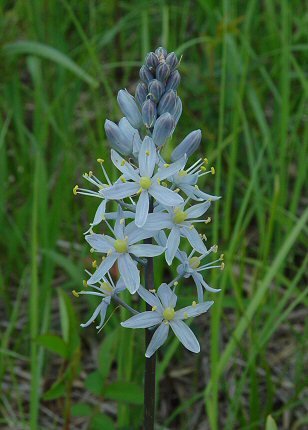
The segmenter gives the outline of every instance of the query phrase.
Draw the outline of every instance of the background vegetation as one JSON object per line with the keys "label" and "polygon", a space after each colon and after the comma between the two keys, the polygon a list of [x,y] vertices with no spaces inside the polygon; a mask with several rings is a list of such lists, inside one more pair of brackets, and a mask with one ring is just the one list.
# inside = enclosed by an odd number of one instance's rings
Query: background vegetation
{"label": "background vegetation", "polygon": [[[104,331],[98,335],[93,327],[83,330],[78,325],[90,315],[96,302],[73,298],[70,291],[81,287],[84,268],[91,269],[91,258],[82,236],[95,211],[96,201],[72,195],[72,188],[86,170],[99,171],[96,158],[108,159],[108,149],[103,125],[106,118],[116,120],[121,117],[115,100],[118,89],[125,87],[133,91],[138,79],[138,69],[146,52],[162,45],[183,55],[180,69],[182,80],[179,93],[183,100],[184,112],[170,145],[180,141],[190,130],[201,128],[204,138],[198,155],[206,156],[216,168],[216,176],[206,176],[204,190],[221,194],[223,198],[211,211],[213,222],[204,228],[210,244],[217,243],[225,256],[226,271],[208,275],[213,286],[222,288],[222,293],[214,296],[215,304],[208,315],[195,321],[194,328],[202,344],[202,353],[197,356],[185,352],[175,339],[170,339],[159,355],[157,420],[162,429],[276,429],[307,429],[307,406],[305,402],[304,351],[308,328],[304,321],[307,293],[305,275],[308,213],[304,185],[307,162],[307,69],[307,36],[308,20],[304,2],[281,0],[218,1],[210,0],[153,1],[1,0],[0,194],[1,244],[0,294],[1,300],[0,376],[1,382],[0,429],[139,429],[142,415],[143,330],[133,332],[119,327],[119,321],[126,316],[123,310],[115,309]],[[171,276],[159,263],[156,268],[156,283]],[[190,302],[195,289],[186,284],[181,305]],[[112,176],[117,174],[107,161]]]}

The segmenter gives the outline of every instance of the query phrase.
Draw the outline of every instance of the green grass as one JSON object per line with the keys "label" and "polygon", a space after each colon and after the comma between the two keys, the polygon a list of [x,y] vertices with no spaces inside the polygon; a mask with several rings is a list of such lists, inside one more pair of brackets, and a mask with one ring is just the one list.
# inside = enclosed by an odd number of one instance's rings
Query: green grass
{"label": "green grass", "polygon": [[[97,336],[94,327],[81,331],[79,323],[86,320],[96,302],[72,298],[70,291],[81,287],[84,267],[91,268],[91,261],[82,236],[97,206],[94,199],[73,196],[72,189],[85,170],[99,171],[96,158],[108,159],[108,148],[104,131],[104,119],[118,120],[121,116],[115,100],[118,89],[125,87],[133,91],[145,53],[161,44],[183,56],[180,68],[182,80],[179,92],[185,109],[171,144],[179,141],[191,130],[201,128],[204,138],[200,152],[216,167],[216,177],[207,177],[203,189],[223,196],[211,211],[213,221],[205,230],[209,244],[216,243],[225,255],[225,272],[211,274],[209,280],[213,286],[222,288],[222,293],[213,297],[215,304],[206,319],[194,321],[193,326],[203,346],[199,357],[186,354],[176,339],[170,339],[159,356],[158,371],[159,389],[157,419],[162,429],[272,429],[271,415],[280,429],[304,429],[307,424],[304,405],[304,356],[307,327],[304,320],[304,310],[307,305],[305,246],[307,242],[307,201],[305,186],[307,165],[308,129],[305,119],[308,91],[307,70],[307,19],[303,2],[282,0],[255,1],[200,0],[196,2],[138,1],[12,1],[1,0],[0,5],[1,18],[0,177],[2,186],[0,194],[1,256],[0,274],[1,320],[0,357],[0,428],[44,429],[139,429],[142,415],[143,337],[141,331],[131,333],[119,328],[119,321],[126,316],[126,310],[115,309],[103,331]],[[167,276],[161,259],[155,270],[157,284]],[[191,301],[193,292],[188,285],[183,289],[183,304]],[[116,177],[114,169],[106,163],[111,176]],[[51,333],[58,337],[43,337]]]}

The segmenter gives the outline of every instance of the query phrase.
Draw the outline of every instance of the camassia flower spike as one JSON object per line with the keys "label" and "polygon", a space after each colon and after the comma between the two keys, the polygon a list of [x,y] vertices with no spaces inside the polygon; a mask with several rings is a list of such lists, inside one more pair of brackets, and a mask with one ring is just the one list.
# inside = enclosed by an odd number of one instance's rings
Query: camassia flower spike
{"label": "camassia flower spike", "polygon": [[[185,321],[193,317],[200,316],[207,312],[214,302],[206,297],[221,290],[208,285],[203,275],[208,269],[224,269],[223,254],[217,259],[209,259],[211,254],[217,252],[217,245],[206,247],[205,230],[211,219],[206,213],[219,197],[204,191],[204,180],[215,173],[215,167],[208,167],[208,159],[195,154],[202,149],[202,134],[200,129],[191,132],[177,144],[174,136],[176,127],[182,113],[182,103],[177,91],[180,82],[179,61],[176,54],[160,47],[147,55],[139,73],[140,81],[133,96],[125,89],[119,90],[117,98],[120,109],[124,116],[115,123],[107,119],[105,123],[105,131],[111,150],[112,163],[120,173],[116,181],[111,181],[106,164],[102,158],[96,159],[101,167],[101,175],[88,172],[82,176],[90,184],[89,189],[75,186],[73,190],[75,195],[79,194],[95,197],[98,203],[94,218],[84,237],[94,258],[91,272],[87,270],[88,278],[81,291],[73,291],[74,296],[89,295],[97,297],[97,305],[88,321],[80,325],[87,328],[98,319],[97,329],[101,331],[106,323],[106,316],[113,304],[123,306],[134,315],[120,324],[124,327],[150,329],[151,339],[147,344],[145,356],[149,358],[164,344],[171,330],[188,350],[196,353],[200,351],[200,345],[195,335]],[[168,266],[177,261],[177,276],[168,284],[159,285],[156,293],[149,260],[164,253]],[[147,310],[140,313],[128,305],[121,296],[126,289],[132,294],[137,292],[140,300],[146,301]],[[177,301],[181,302],[181,286],[184,282],[191,289],[192,305],[176,310]],[[181,245],[189,245],[192,249],[189,254],[181,250]],[[141,271],[145,272],[146,289],[141,284]],[[172,137],[172,149],[165,150]]]}

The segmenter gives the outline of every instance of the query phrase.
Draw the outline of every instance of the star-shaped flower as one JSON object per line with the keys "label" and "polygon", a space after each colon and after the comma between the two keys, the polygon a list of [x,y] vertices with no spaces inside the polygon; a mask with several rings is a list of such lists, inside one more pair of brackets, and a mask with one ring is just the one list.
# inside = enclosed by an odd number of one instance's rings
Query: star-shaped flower
{"label": "star-shaped flower", "polygon": [[152,311],[146,311],[132,317],[120,324],[124,327],[131,328],[147,328],[159,325],[154,333],[146,351],[146,357],[151,357],[155,352],[167,339],[170,327],[183,345],[189,350],[196,353],[200,352],[200,346],[198,341],[191,329],[182,320],[204,314],[212,305],[214,301],[205,302],[197,304],[194,301],[192,305],[175,311],[177,299],[176,295],[167,284],[162,284],[157,291],[157,295],[152,293],[140,286],[138,293],[148,304],[152,306]]}

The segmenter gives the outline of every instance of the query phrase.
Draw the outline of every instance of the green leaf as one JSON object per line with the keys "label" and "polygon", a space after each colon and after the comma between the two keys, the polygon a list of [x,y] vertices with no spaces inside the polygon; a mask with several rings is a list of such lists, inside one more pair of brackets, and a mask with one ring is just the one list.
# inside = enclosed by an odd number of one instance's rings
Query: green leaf
{"label": "green leaf", "polygon": [[74,353],[79,346],[80,345],[79,330],[76,319],[75,312],[70,299],[67,293],[60,289],[58,291],[59,298],[61,326],[62,330],[62,334],[64,341],[68,344],[68,348],[70,356],[73,356]]}
{"label": "green leaf", "polygon": [[104,381],[99,371],[95,371],[90,373],[87,377],[85,381],[85,387],[92,393],[96,395],[102,395],[103,393]]}
{"label": "green leaf", "polygon": [[86,403],[81,402],[73,405],[71,410],[72,412],[72,416],[79,417],[88,417],[94,414],[91,406]]}
{"label": "green leaf", "polygon": [[117,339],[117,335],[118,331],[114,330],[109,334],[105,337],[100,346],[98,356],[98,368],[101,375],[104,381],[105,381],[110,371],[111,365],[114,358],[114,354],[113,353]]}
{"label": "green leaf", "polygon": [[3,49],[6,54],[11,55],[18,55],[22,54],[38,56],[52,61],[65,68],[74,74],[81,79],[88,83],[91,87],[98,88],[99,83],[87,73],[66,55],[58,50],[50,46],[41,43],[30,41],[17,41],[19,42],[12,43],[5,45]]}
{"label": "green leaf", "polygon": [[65,394],[66,387],[65,386],[64,377],[62,377],[54,383],[50,388],[49,390],[45,392],[43,396],[43,400],[53,400],[64,396]]}
{"label": "green leaf", "polygon": [[104,414],[100,413],[100,414],[95,415],[91,421],[90,425],[90,429],[93,430],[103,430],[101,429],[108,430],[115,430],[115,426],[111,418]]}
{"label": "green leaf", "polygon": [[265,430],[278,430],[278,429],[277,425],[275,421],[272,417],[273,416],[269,415],[266,420],[266,426]]}
{"label": "green leaf", "polygon": [[67,345],[62,338],[56,335],[49,334],[45,334],[40,336],[37,338],[37,343],[42,346],[46,349],[64,358],[68,358],[68,349]]}
{"label": "green leaf", "polygon": [[113,400],[139,405],[143,404],[143,389],[138,385],[134,383],[128,382],[116,382],[109,385],[106,389],[104,394],[106,398]]}

